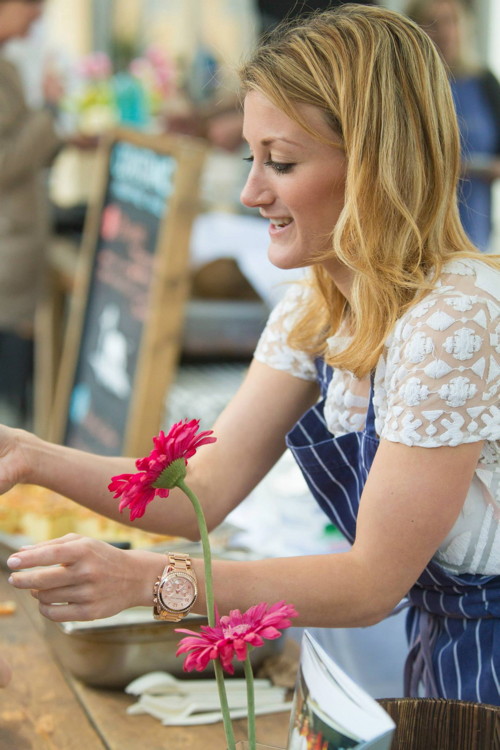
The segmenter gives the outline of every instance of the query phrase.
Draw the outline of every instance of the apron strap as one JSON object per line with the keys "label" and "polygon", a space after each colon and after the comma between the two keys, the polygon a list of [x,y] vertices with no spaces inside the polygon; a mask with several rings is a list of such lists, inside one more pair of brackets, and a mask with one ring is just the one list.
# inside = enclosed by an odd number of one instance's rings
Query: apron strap
{"label": "apron strap", "polygon": [[437,687],[432,660],[432,653],[437,634],[437,628],[435,619],[432,614],[424,610],[419,610],[419,633],[415,642],[409,652],[405,663],[404,674],[404,696],[409,697],[419,697],[418,689],[420,683],[424,686],[426,698],[440,697]]}
{"label": "apron strap", "polygon": [[370,377],[370,391],[369,402],[367,412],[365,430],[366,435],[374,439],[378,439],[375,428],[375,413],[373,400],[374,394],[374,371],[372,370]]}

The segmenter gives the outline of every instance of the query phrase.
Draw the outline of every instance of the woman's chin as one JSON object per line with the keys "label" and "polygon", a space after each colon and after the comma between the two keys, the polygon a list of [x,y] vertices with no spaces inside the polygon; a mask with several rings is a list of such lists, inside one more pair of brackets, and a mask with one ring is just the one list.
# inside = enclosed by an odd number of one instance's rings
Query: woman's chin
{"label": "woman's chin", "polygon": [[283,248],[275,248],[271,245],[268,251],[268,258],[272,265],[283,270],[289,270],[306,267],[309,264],[301,258],[298,258],[297,255],[284,251]]}

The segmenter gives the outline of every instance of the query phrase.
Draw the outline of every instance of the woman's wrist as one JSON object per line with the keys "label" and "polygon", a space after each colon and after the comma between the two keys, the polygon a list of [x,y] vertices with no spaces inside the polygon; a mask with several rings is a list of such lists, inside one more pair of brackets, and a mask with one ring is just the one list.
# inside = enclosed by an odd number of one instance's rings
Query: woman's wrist
{"label": "woman's wrist", "polygon": [[11,449],[13,455],[10,461],[10,467],[13,473],[12,482],[14,484],[20,483],[25,484],[38,484],[37,470],[40,463],[39,459],[39,455],[43,441],[34,434],[21,429],[15,429],[13,436],[13,445]]}
{"label": "woman's wrist", "polygon": [[134,568],[138,573],[132,593],[133,601],[129,606],[153,606],[153,588],[156,581],[163,571],[166,564],[166,556],[158,553],[141,550],[133,550],[128,553],[134,558],[133,561]]}

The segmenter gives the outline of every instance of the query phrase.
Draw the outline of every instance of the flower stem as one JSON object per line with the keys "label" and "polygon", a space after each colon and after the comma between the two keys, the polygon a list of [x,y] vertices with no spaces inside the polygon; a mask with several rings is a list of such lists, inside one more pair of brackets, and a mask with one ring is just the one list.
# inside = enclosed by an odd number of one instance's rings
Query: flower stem
{"label": "flower stem", "polygon": [[[208,623],[210,627],[215,627],[215,609],[213,588],[212,561],[207,525],[201,504],[196,496],[181,478],[177,483],[178,487],[185,493],[191,502],[196,515],[202,545],[204,565],[206,600]],[[225,732],[228,750],[235,750],[235,741],[221,664],[215,658],[214,668]]]}
{"label": "flower stem", "polygon": [[224,728],[227,744],[227,750],[236,750],[235,741],[231,719],[230,712],[224,680],[222,667],[219,661],[215,658],[214,663],[214,670],[218,689],[220,706],[223,719]]}
{"label": "flower stem", "polygon": [[206,603],[207,609],[208,623],[210,627],[215,627],[215,612],[213,588],[212,563],[210,543],[209,542],[208,530],[203,510],[201,504],[196,496],[185,483],[182,479],[178,479],[178,487],[187,495],[193,506],[197,519],[203,553],[205,580]]}
{"label": "flower stem", "polygon": [[256,737],[255,714],[254,682],[252,666],[250,660],[250,649],[249,647],[244,664],[244,672],[246,681],[247,695],[247,710],[248,736],[249,750],[256,750]]}

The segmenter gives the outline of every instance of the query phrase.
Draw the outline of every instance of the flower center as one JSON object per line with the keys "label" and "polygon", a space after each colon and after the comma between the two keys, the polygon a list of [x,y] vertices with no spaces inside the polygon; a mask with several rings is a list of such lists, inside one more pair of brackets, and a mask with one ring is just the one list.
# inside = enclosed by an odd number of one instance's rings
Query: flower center
{"label": "flower center", "polygon": [[171,462],[161,473],[152,485],[153,487],[158,488],[171,489],[178,485],[179,481],[186,476],[186,466],[184,458],[178,458]]}
{"label": "flower center", "polygon": [[249,626],[243,623],[238,625],[232,626],[226,629],[224,629],[224,633],[226,637],[237,636],[246,634],[249,630]]}

